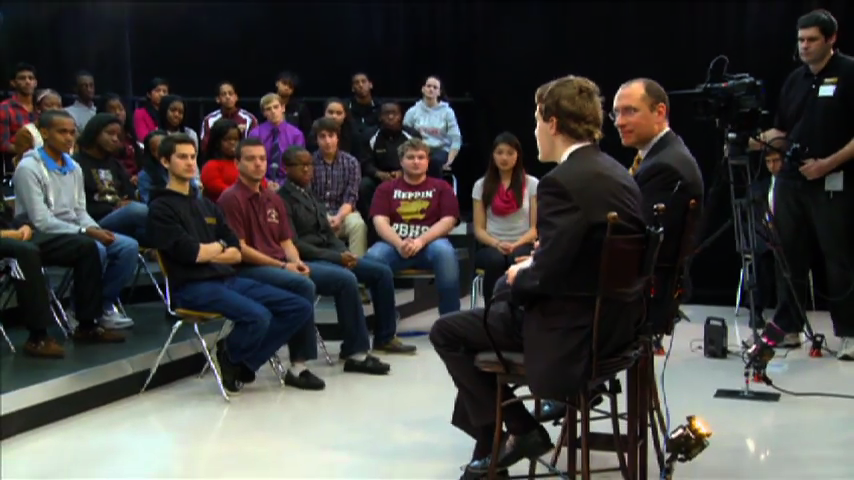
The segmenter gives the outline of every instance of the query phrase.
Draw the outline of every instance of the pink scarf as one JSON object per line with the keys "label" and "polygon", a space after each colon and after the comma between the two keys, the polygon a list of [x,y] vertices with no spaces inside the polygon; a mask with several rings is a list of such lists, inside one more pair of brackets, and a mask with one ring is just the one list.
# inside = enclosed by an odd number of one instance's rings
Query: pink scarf
{"label": "pink scarf", "polygon": [[[520,209],[520,207],[512,190],[500,185],[498,190],[493,198],[490,206],[494,215],[502,217],[507,216],[514,213]],[[526,192],[523,188],[523,199]]]}

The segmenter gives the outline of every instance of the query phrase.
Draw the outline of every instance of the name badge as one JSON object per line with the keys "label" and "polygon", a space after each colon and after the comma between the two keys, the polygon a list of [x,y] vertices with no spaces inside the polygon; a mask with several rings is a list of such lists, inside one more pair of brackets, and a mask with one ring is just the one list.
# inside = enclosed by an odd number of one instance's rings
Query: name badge
{"label": "name badge", "polygon": [[836,87],[836,85],[823,85],[819,87],[818,97],[832,97],[834,94]]}
{"label": "name badge", "polygon": [[830,174],[825,177],[825,191],[830,192],[842,192],[843,190],[844,181],[843,172],[836,172],[831,174]]}

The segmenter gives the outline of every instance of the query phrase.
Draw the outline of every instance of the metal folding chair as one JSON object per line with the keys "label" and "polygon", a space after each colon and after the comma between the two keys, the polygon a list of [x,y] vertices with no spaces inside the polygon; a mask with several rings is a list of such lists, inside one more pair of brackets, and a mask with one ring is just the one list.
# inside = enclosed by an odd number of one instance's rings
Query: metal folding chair
{"label": "metal folding chair", "polygon": [[199,325],[213,320],[223,318],[220,314],[213,312],[201,312],[184,309],[172,309],[169,289],[168,276],[163,264],[158,254],[158,260],[164,280],[166,302],[165,303],[170,314],[178,318],[174,324],[154,363],[151,368],[150,373],[143,386],[140,392],[140,395],[147,389],[176,333],[186,323],[192,323],[195,336],[200,344],[208,366],[212,368],[218,386],[221,394],[226,401],[231,401],[225,389],[220,374],[216,369],[208,347],[199,329]]}
{"label": "metal folding chair", "polygon": [[[0,298],[4,299],[1,309],[5,309],[6,305],[11,297],[11,277],[5,273],[9,263],[10,262],[4,259],[0,259]],[[6,333],[2,323],[0,323],[0,333],[9,347],[12,353],[16,353],[15,347]]]}
{"label": "metal folding chair", "polygon": [[167,298],[160,286],[156,278],[147,263],[145,256],[151,249],[141,247],[138,254],[138,264],[134,275],[134,279],[130,290],[128,298],[132,298],[133,293],[138,284],[140,272],[144,270],[164,304],[167,304]]}

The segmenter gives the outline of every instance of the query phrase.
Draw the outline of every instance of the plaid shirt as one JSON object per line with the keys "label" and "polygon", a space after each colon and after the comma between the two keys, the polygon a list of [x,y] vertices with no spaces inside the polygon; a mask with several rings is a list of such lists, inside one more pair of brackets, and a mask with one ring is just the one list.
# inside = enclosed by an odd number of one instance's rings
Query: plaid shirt
{"label": "plaid shirt", "polygon": [[359,161],[354,157],[346,152],[338,151],[335,161],[330,164],[323,159],[322,154],[319,150],[313,155],[314,173],[311,183],[311,190],[323,203],[330,214],[335,215],[343,204],[349,204],[355,208],[361,179],[361,173]]}
{"label": "plaid shirt", "polygon": [[0,103],[0,152],[14,154],[14,146],[13,142],[14,136],[25,124],[36,122],[37,117],[36,113],[27,111],[22,104],[17,101],[17,97],[14,96]]}

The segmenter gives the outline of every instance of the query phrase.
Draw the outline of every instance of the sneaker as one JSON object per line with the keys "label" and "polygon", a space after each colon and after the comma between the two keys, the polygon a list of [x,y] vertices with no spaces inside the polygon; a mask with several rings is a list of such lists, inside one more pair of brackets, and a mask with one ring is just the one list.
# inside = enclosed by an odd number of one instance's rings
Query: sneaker
{"label": "sneaker", "polygon": [[357,373],[363,373],[373,375],[387,375],[390,371],[390,365],[387,364],[379,360],[378,358],[368,354],[365,359],[360,361],[353,358],[349,358],[345,360],[343,368],[344,372]]}
{"label": "sneaker", "polygon": [[404,344],[397,336],[384,344],[375,345],[373,350],[375,353],[396,354],[415,354],[417,349],[416,346],[412,345]]}
{"label": "sneaker", "polygon": [[239,394],[243,387],[243,382],[239,380],[240,369],[239,365],[232,364],[228,358],[224,349],[220,349],[218,348],[214,357],[215,364],[223,383],[223,386],[228,393],[234,395]]}
{"label": "sneaker", "polygon": [[846,361],[854,361],[854,337],[842,337],[842,344],[838,352],[837,357],[839,360]]}
{"label": "sneaker", "polygon": [[47,337],[37,341],[29,340],[24,344],[23,349],[25,353],[31,356],[39,358],[63,358],[65,354],[64,348],[52,338]]}
{"label": "sneaker", "polygon": [[776,346],[779,348],[784,348],[793,349],[800,348],[802,344],[801,333],[786,333],[782,341]]}
{"label": "sneaker", "polygon": [[132,327],[134,324],[133,320],[123,315],[116,310],[113,310],[104,312],[98,323],[105,329],[114,330],[126,329]]}
{"label": "sneaker", "polygon": [[107,330],[101,327],[85,328],[78,326],[73,333],[72,337],[75,342],[92,344],[115,343],[121,343],[125,342],[125,337],[119,333]]}

